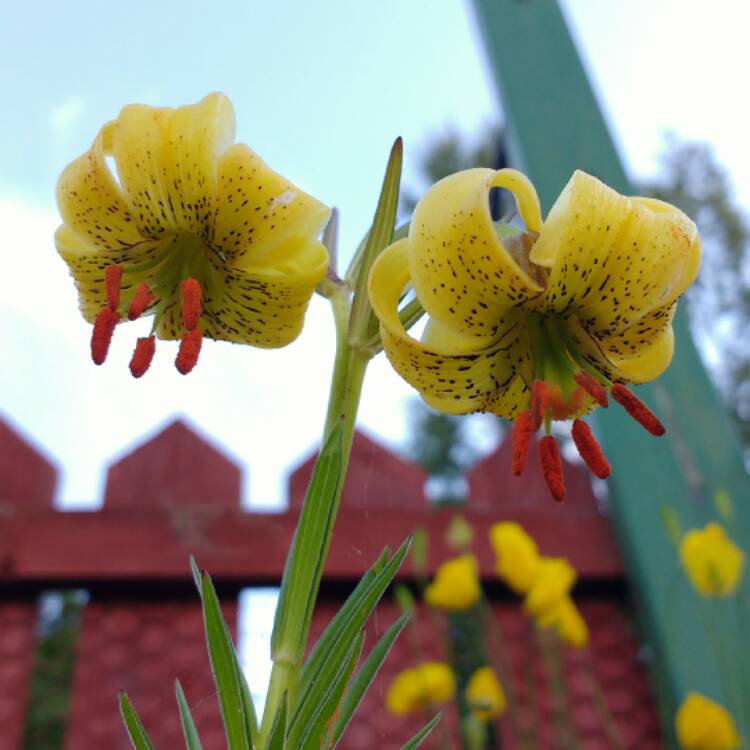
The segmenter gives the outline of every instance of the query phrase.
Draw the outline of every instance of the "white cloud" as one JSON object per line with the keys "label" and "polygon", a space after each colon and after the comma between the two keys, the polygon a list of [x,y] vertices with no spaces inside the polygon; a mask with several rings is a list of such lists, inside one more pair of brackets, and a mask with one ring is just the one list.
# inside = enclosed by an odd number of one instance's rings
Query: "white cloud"
{"label": "white cloud", "polygon": [[60,104],[52,108],[49,118],[54,140],[59,143],[67,141],[76,126],[80,121],[85,109],[84,100],[80,97],[74,96],[67,99]]}

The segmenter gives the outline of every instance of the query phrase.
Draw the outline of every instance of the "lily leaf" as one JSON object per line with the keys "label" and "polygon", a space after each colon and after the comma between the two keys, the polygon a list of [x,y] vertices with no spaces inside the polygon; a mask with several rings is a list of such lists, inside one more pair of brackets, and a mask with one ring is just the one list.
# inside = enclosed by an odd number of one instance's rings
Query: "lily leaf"
{"label": "lily leaf", "polygon": [[415,750],[427,737],[430,734],[441,718],[442,714],[438,714],[403,746],[402,746],[401,750]]}
{"label": "lily leaf", "polygon": [[131,742],[136,750],[154,750],[154,747],[126,693],[120,690],[119,699],[120,710],[126,726]]}
{"label": "lily leaf", "polygon": [[409,619],[409,613],[402,614],[382,637],[372,650],[352,681],[341,702],[336,720],[329,735],[329,739],[323,746],[332,748],[336,746],[367,690],[376,676],[383,662],[390,651],[393,644]]}
{"label": "lily leaf", "polygon": [[202,745],[191,713],[180,682],[176,679],[175,686],[176,696],[186,744],[187,750],[202,750]]}

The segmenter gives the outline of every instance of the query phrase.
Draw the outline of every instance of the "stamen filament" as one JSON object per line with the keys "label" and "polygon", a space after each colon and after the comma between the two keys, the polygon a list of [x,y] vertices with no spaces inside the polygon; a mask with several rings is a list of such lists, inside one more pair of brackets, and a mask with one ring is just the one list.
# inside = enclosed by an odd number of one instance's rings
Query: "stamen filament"
{"label": "stamen filament", "polygon": [[602,408],[608,408],[608,397],[605,389],[592,375],[580,369],[574,376],[575,382],[589,394]]}
{"label": "stamen filament", "polygon": [[156,299],[156,295],[151,292],[145,282],[141,282],[137,288],[129,308],[128,315],[129,320],[134,320],[140,317],[145,311]]}
{"label": "stamen filament", "polygon": [[554,499],[558,502],[564,501],[566,493],[562,473],[562,460],[558,444],[554,437],[550,435],[546,435],[540,439],[540,455],[543,474],[546,482]]}
{"label": "stamen filament", "polygon": [[115,312],[119,308],[120,294],[120,287],[123,268],[121,265],[110,265],[105,270],[105,289],[108,307],[110,311]]}
{"label": "stamen filament", "polygon": [[611,467],[594,436],[588,424],[582,420],[576,419],[573,424],[572,431],[572,437],[580,455],[592,473],[597,477],[601,479],[605,479],[609,477],[611,473]]}
{"label": "stamen filament", "polygon": [[202,335],[199,327],[185,333],[181,339],[177,357],[175,363],[177,370],[184,375],[188,374],[196,365],[200,352],[202,341]]}
{"label": "stamen filament", "polygon": [[529,445],[535,430],[532,423],[532,417],[531,412],[527,410],[518,415],[515,420],[511,440],[512,463],[511,468],[513,476],[521,476],[526,465]]}
{"label": "stamen filament", "polygon": [[615,384],[611,390],[612,397],[625,409],[627,413],[647,430],[651,434],[655,436],[661,436],[665,434],[666,429],[655,415],[651,411],[634,393],[624,386],[620,384]]}
{"label": "stamen filament", "polygon": [[149,368],[153,359],[155,351],[155,336],[138,338],[136,346],[129,365],[131,374],[136,378],[140,378]]}
{"label": "stamen filament", "polygon": [[119,321],[121,315],[107,307],[101,310],[96,317],[92,333],[91,344],[91,354],[93,362],[97,365],[103,364],[106,359],[109,348],[115,327]]}
{"label": "stamen filament", "polygon": [[193,278],[188,278],[181,282],[182,308],[181,308],[183,324],[187,331],[192,331],[197,327],[201,312],[201,288],[199,282]]}
{"label": "stamen filament", "polygon": [[545,416],[548,394],[547,384],[542,380],[537,380],[532,384],[531,405],[531,418],[534,432],[539,429]]}

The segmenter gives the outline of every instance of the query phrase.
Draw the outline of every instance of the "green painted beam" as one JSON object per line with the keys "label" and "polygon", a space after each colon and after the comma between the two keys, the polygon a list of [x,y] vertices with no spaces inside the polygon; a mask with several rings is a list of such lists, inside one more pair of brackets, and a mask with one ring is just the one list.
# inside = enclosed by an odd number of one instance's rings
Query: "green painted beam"
{"label": "green painted beam", "polygon": [[[645,638],[657,656],[655,673],[669,713],[689,689],[732,702],[722,694],[715,660],[698,602],[679,572],[675,548],[669,543],[660,515],[665,503],[674,507],[687,528],[717,517],[712,498],[718,488],[728,491],[738,512],[731,533],[750,551],[750,483],[727,414],[709,380],[690,335],[683,312],[675,320],[676,356],[667,373],[658,382],[638,389],[639,394],[662,417],[668,428],[668,438],[650,438],[617,407],[598,412],[597,428],[615,472],[610,484],[610,510],[638,597]],[[546,212],[576,167],[595,175],[622,193],[633,194],[632,189],[556,0],[474,0],[475,11],[497,86],[508,133],[510,163],[525,171],[535,184]],[[733,609],[720,603],[720,626],[726,646],[748,651],[748,632],[741,633]],[[747,575],[743,594],[750,597]],[[742,668],[733,660],[734,670]]]}

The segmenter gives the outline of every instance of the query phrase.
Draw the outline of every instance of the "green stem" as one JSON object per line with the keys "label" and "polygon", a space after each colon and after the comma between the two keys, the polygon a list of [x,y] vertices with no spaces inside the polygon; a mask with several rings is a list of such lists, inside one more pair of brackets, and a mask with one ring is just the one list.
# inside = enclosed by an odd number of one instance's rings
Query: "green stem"
{"label": "green stem", "polygon": [[582,659],[582,665],[594,703],[595,707],[600,718],[609,743],[613,750],[628,750],[626,746],[610,710],[592,665],[589,652]]}
{"label": "green stem", "polygon": [[562,663],[560,643],[555,633],[545,629],[537,628],[537,635],[543,660],[549,681],[549,685],[553,701],[554,722],[558,732],[562,747],[568,750],[581,750],[581,745],[572,722],[572,718],[566,688],[565,677]]}
{"label": "green stem", "polygon": [[[341,464],[340,476],[332,500],[331,516],[335,519],[338,510],[350,455],[360,397],[366,370],[370,357],[368,353],[352,348],[347,341],[349,311],[348,288],[342,287],[330,297],[336,329],[336,352],[324,432],[324,441],[335,425],[342,425]],[[259,743],[261,748],[265,746],[276,714],[285,695],[291,709],[293,704],[300,671],[303,661],[310,623],[306,621],[302,627],[302,639],[294,638],[288,644],[283,638],[272,655],[273,664],[268,693],[261,724]],[[321,558],[326,559],[334,526],[332,522],[325,538],[321,538],[319,546]],[[318,578],[308,596],[316,597],[319,584]],[[310,565],[310,561],[304,560],[298,564]],[[289,571],[289,578],[294,577],[296,571]],[[295,536],[300,532],[298,526]]]}

